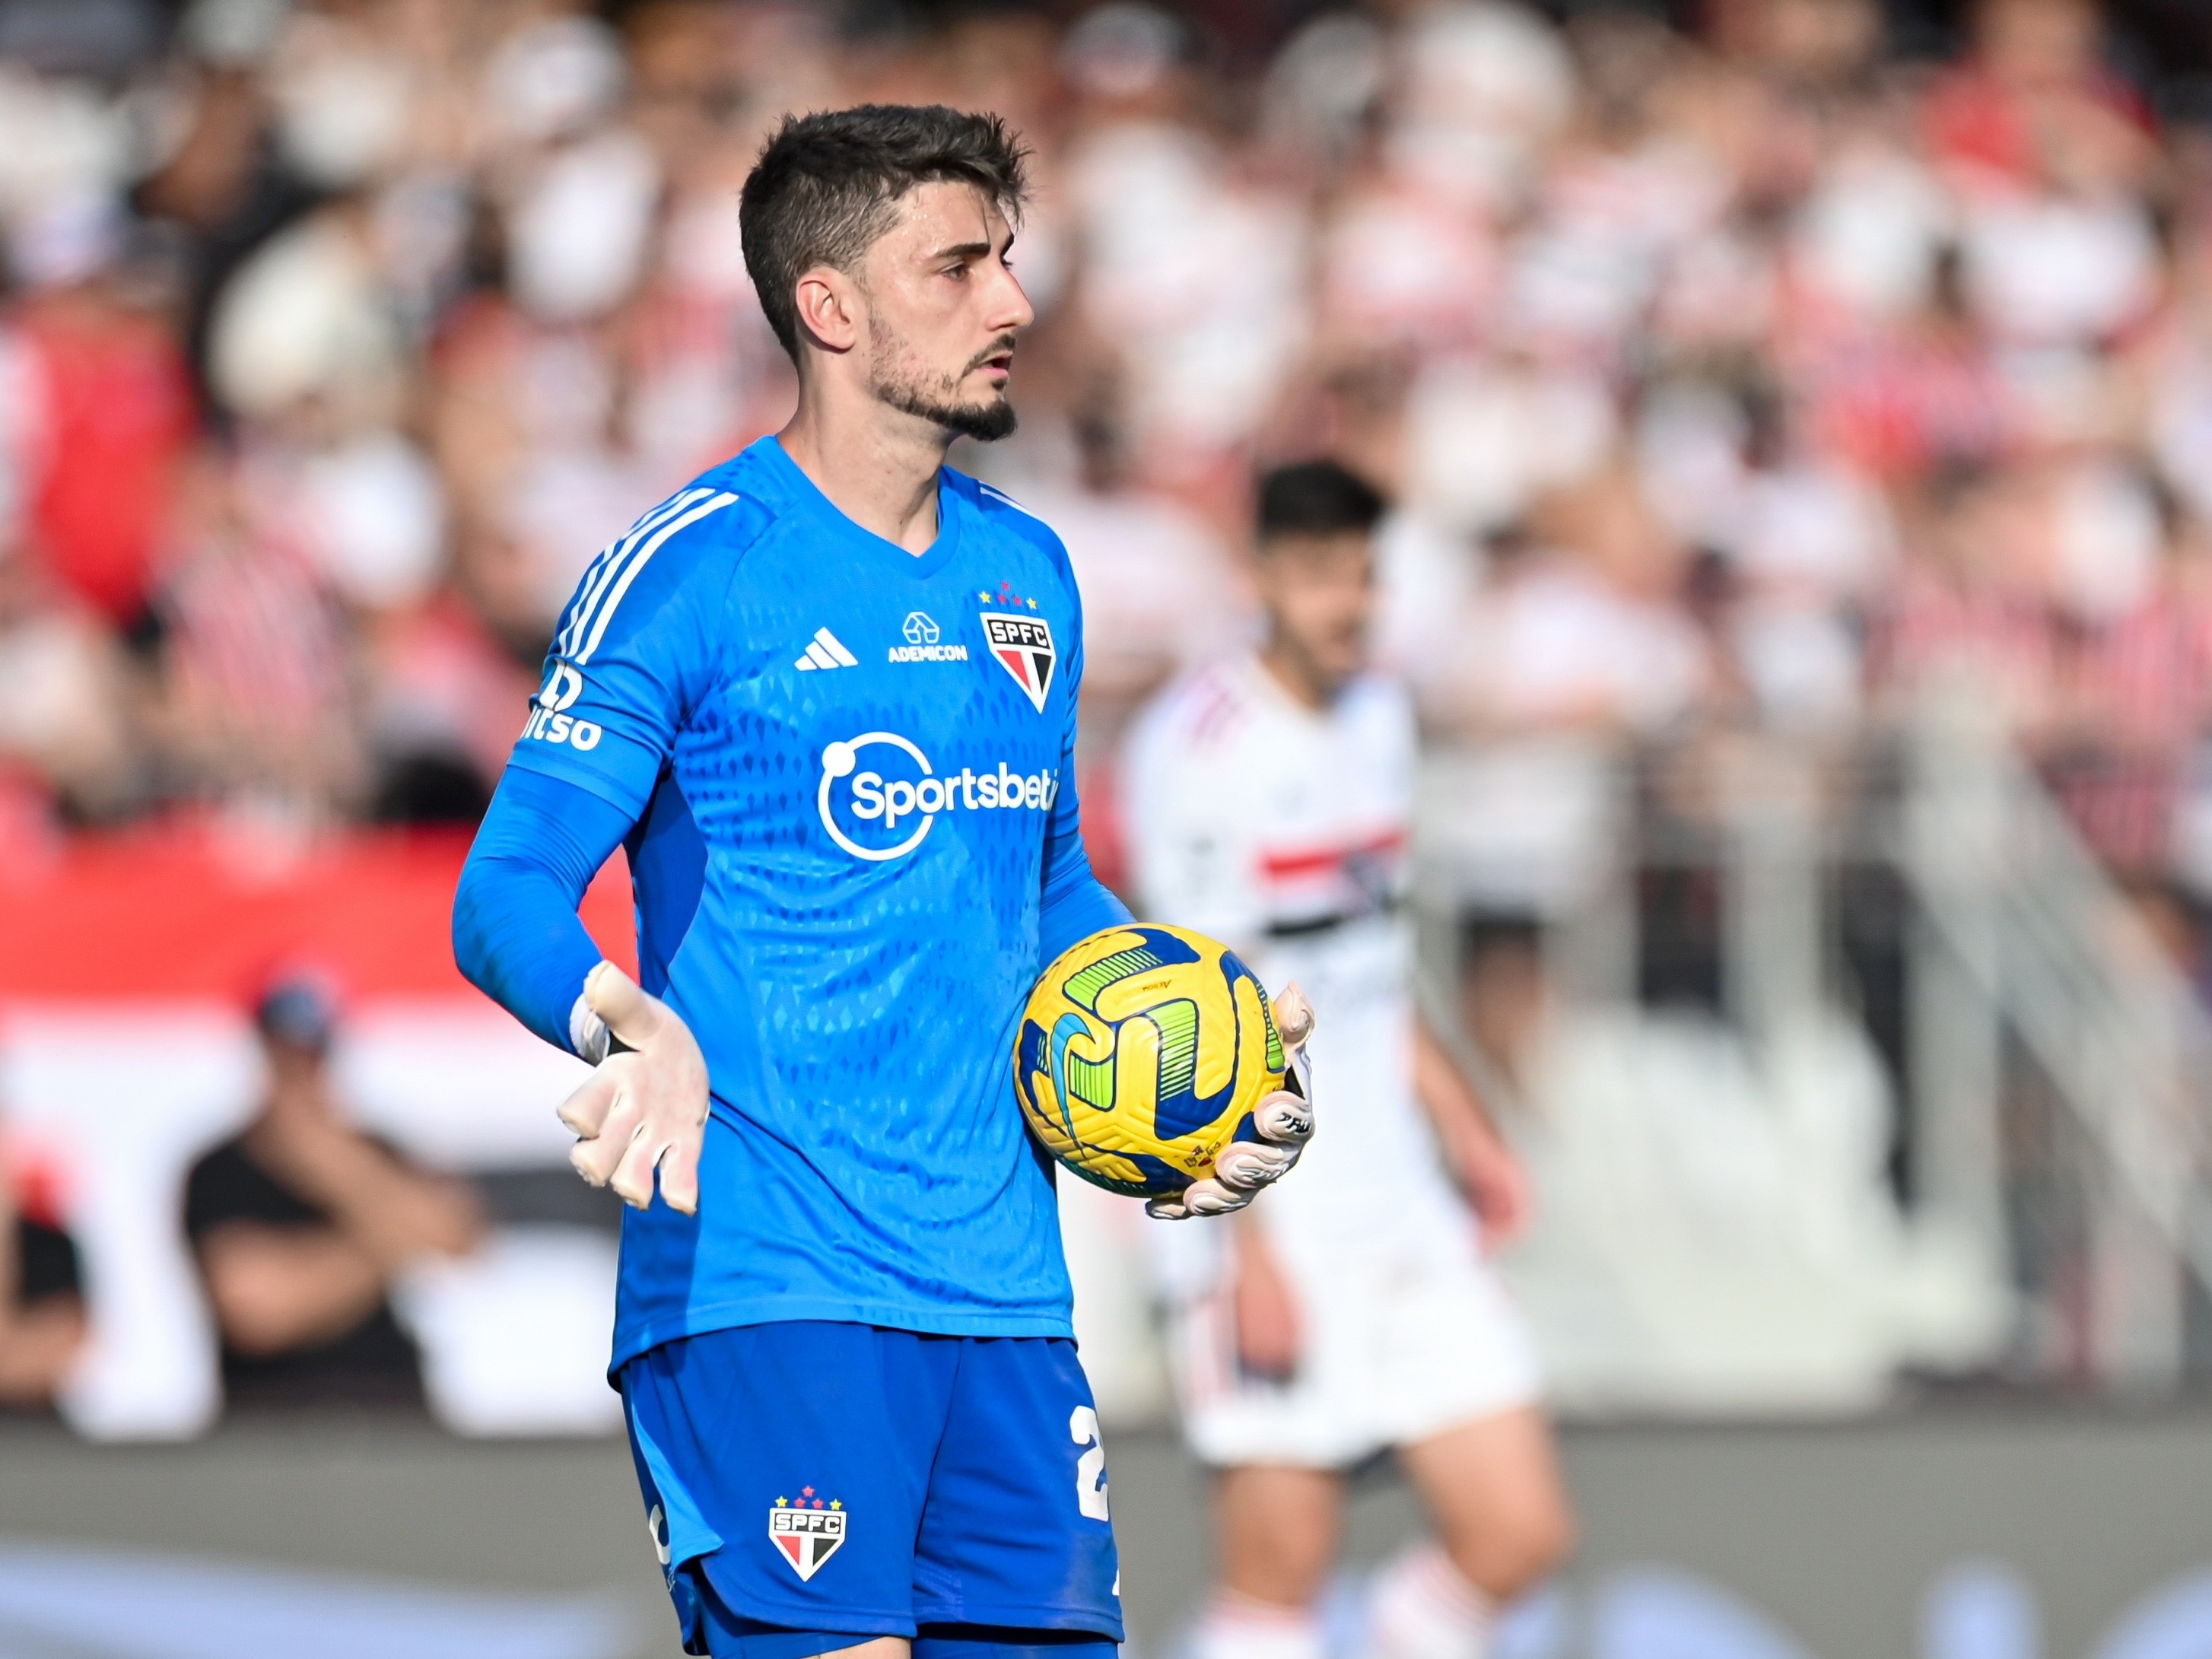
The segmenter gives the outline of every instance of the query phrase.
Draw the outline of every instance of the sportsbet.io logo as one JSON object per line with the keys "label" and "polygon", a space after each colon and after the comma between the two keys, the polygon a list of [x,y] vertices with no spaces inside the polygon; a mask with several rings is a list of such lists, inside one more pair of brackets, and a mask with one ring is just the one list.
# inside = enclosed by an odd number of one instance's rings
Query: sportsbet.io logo
{"label": "sportsbet.io logo", "polygon": [[587,751],[597,747],[604,733],[601,726],[596,722],[573,718],[564,712],[581,696],[585,683],[581,672],[564,661],[556,661],[539,692],[532,698],[532,708],[521,736],[524,740],[537,739]]}
{"label": "sportsbet.io logo", "polygon": [[876,863],[901,858],[919,848],[940,813],[999,810],[1048,810],[1056,797],[1059,780],[1055,771],[1019,775],[1001,759],[993,769],[979,772],[969,767],[939,775],[919,746],[899,734],[878,731],[827,744],[823,750],[817,806],[826,832],[838,847],[855,858]]}

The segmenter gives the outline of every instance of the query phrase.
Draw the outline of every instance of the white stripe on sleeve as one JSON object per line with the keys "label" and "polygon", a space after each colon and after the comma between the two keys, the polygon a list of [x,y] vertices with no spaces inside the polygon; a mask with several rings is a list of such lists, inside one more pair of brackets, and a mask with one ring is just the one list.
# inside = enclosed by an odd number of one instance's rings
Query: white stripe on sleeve
{"label": "white stripe on sleeve", "polygon": [[622,563],[640,541],[654,529],[711,493],[704,489],[684,490],[640,517],[625,534],[602,551],[587,579],[588,589],[556,642],[556,655],[567,656],[573,653],[599,603],[616,578]]}
{"label": "white stripe on sleeve", "polygon": [[677,532],[739,500],[738,495],[725,491],[694,507],[661,526],[631,559],[598,611],[589,637],[572,659],[579,665],[589,662],[628,590],[661,545]]}

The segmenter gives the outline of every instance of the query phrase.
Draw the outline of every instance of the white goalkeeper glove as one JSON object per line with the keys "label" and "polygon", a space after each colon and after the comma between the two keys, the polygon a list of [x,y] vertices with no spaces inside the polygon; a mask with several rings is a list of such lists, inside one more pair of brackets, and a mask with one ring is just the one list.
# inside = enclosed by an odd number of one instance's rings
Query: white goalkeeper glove
{"label": "white goalkeeper glove", "polygon": [[1262,1098],[1253,1109],[1252,1121],[1257,1139],[1233,1141],[1217,1156],[1213,1175],[1194,1182],[1179,1193],[1148,1200],[1146,1212],[1155,1218],[1176,1220],[1228,1213],[1249,1206],[1259,1191],[1293,1169],[1314,1128],[1310,1062],[1304,1048],[1314,1027],[1314,1012],[1301,990],[1293,983],[1272,1002],[1276,1027],[1285,1051],[1287,1086]]}
{"label": "white goalkeeper glove", "polygon": [[611,1186],[626,1203],[642,1209],[651,1205],[658,1170],[659,1194],[673,1210],[694,1215],[698,1205],[698,1167],[708,1104],[708,1073],[698,1042],[678,1014],[611,963],[602,961],[588,975],[571,1018],[571,1033],[580,1054],[597,1061],[593,1073],[559,1108],[559,1117],[579,1138],[569,1161],[592,1186]]}

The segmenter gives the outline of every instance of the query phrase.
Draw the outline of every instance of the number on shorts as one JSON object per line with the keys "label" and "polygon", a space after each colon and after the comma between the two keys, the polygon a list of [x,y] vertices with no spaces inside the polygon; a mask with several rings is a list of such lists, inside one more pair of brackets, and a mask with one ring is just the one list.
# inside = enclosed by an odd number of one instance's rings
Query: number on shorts
{"label": "number on shorts", "polygon": [[1105,1455],[1096,1410],[1087,1404],[1074,1408],[1068,1425],[1073,1443],[1086,1449],[1078,1461],[1076,1485],[1079,1511],[1084,1516],[1103,1522],[1109,1520],[1109,1482],[1105,1465]]}

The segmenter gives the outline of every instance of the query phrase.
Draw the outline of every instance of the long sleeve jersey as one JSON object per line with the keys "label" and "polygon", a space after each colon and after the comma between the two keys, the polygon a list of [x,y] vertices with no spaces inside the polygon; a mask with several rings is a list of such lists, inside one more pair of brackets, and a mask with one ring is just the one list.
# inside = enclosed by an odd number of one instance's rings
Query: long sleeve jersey
{"label": "long sleeve jersey", "polygon": [[625,1214],[614,1364],[681,1334],[775,1320],[841,1320],[957,1334],[1069,1334],[1069,1296],[1048,1162],[1025,1133],[1012,1091],[1012,1054],[1021,1005],[1045,961],[1085,933],[1128,920],[1084,857],[1073,767],[1081,655],[1081,605],[1064,550],[1048,528],[991,488],[945,469],[937,542],[916,556],[844,518],[770,437],[648,512],[589,567],[562,617],[526,723],[456,896],[455,949],[464,972],[544,1038],[568,1045],[570,1010],[598,954],[574,915],[584,885],[617,842],[626,849],[635,889],[641,982],[685,1019],[706,1054],[712,1097],[696,1218],[654,1204]]}

